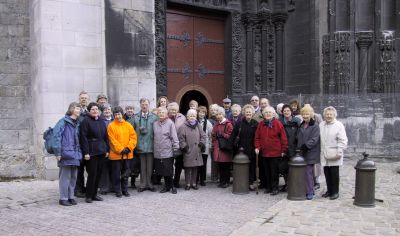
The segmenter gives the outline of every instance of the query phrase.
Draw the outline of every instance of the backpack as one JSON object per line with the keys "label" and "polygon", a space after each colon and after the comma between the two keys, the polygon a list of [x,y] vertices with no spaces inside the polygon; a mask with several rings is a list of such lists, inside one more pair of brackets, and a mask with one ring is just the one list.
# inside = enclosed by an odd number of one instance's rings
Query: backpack
{"label": "backpack", "polygon": [[44,144],[46,151],[50,154],[54,154],[53,148],[55,145],[55,141],[53,133],[53,129],[54,128],[50,127],[43,133]]}

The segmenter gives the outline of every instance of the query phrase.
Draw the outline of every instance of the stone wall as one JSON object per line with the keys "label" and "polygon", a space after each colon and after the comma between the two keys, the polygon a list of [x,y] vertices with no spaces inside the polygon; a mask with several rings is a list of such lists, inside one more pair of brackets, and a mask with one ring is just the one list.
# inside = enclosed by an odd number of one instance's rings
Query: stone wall
{"label": "stone wall", "polygon": [[43,144],[42,133],[47,127],[52,126],[64,115],[70,103],[78,100],[79,93],[83,90],[87,91],[93,101],[99,93],[106,93],[105,58],[104,35],[104,1],[40,0],[30,0],[31,5],[32,77],[32,91],[33,105],[31,110],[34,114],[34,142],[38,166],[41,167],[37,175],[50,179],[58,177],[55,157],[43,155]]}
{"label": "stone wall", "polygon": [[155,65],[154,46],[154,1],[146,0],[125,1],[115,0],[105,0],[105,27],[107,74],[108,86],[107,90],[112,105],[135,105],[138,112],[138,102],[142,97],[150,99],[150,107],[155,107],[156,91]]}
{"label": "stone wall", "polygon": [[31,109],[32,103],[30,87],[31,88],[29,34],[30,25],[29,8],[29,0],[0,0],[0,178],[5,177],[24,177],[36,175],[36,164],[32,146],[32,126],[33,126]]}

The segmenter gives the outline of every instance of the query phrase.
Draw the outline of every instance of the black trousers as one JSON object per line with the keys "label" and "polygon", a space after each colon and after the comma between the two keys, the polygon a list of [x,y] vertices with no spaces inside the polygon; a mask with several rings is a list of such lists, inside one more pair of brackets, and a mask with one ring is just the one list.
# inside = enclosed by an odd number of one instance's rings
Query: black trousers
{"label": "black trousers", "polygon": [[326,181],[327,187],[327,191],[330,195],[334,194],[339,193],[339,166],[324,166],[324,173]]}
{"label": "black trousers", "polygon": [[207,163],[208,155],[206,154],[202,154],[203,164],[203,165],[198,167],[197,178],[197,182],[199,181],[203,183],[203,181],[204,183],[206,179],[207,167]]}
{"label": "black trousers", "polygon": [[229,184],[230,182],[230,176],[231,162],[218,162],[219,169],[220,175],[220,184]]}
{"label": "black trousers", "polygon": [[262,157],[263,164],[264,168],[265,180],[265,188],[269,190],[278,190],[279,180],[279,161],[280,157]]}
{"label": "black trousers", "polygon": [[78,168],[77,179],[75,188],[74,192],[85,192],[85,179],[84,175],[85,171],[85,166],[87,171],[87,162],[83,157],[81,161],[80,160],[80,165]]}
{"label": "black trousers", "polygon": [[183,155],[180,155],[175,157],[175,166],[174,179],[173,181],[175,185],[179,184],[182,170],[183,170]]}
{"label": "black trousers", "polygon": [[117,160],[112,160],[111,162],[110,160],[111,166],[111,177],[113,188],[116,193],[125,192],[127,191],[128,185],[128,181],[129,175],[128,170],[129,172],[131,160],[123,160],[125,161]]}
{"label": "black trousers", "polygon": [[172,176],[164,176],[165,188],[169,191],[173,186],[173,180]]}
{"label": "black trousers", "polygon": [[86,188],[86,198],[94,198],[97,194],[97,192],[101,175],[102,171],[103,163],[106,158],[104,153],[103,155],[91,156],[89,161],[87,161],[87,168],[88,176]]}

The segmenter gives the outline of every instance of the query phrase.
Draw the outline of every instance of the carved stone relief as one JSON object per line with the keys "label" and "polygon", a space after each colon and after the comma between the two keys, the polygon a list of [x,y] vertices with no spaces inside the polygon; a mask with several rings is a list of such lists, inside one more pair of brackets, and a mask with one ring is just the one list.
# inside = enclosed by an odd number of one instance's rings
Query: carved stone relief
{"label": "carved stone relief", "polygon": [[377,92],[392,93],[396,91],[396,86],[395,88],[396,82],[396,63],[395,44],[394,31],[384,31],[378,36],[377,41],[378,54],[377,58],[378,62],[378,67],[376,71],[376,74],[374,83],[374,87]]}
{"label": "carved stone relief", "polygon": [[350,74],[350,36],[351,36],[350,32],[335,32],[334,35],[334,43],[335,41],[334,50],[335,54],[334,58],[334,71],[336,82],[336,93],[341,94],[349,94],[352,81]]}

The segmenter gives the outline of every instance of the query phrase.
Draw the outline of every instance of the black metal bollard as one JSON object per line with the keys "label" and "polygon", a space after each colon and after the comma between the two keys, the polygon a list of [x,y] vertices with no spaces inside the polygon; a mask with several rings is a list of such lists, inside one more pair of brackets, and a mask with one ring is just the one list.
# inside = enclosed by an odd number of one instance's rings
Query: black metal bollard
{"label": "black metal bollard", "polygon": [[288,184],[287,182],[288,188],[288,192],[287,199],[290,200],[297,201],[301,201],[306,199],[306,180],[305,175],[306,163],[303,157],[297,151],[296,155],[291,158],[288,164],[289,164],[289,169]]}
{"label": "black metal bollard", "polygon": [[240,148],[239,153],[234,157],[233,164],[233,184],[232,193],[237,194],[248,194],[249,192],[249,165],[250,161],[247,156],[247,155],[243,153],[243,148]]}
{"label": "black metal bollard", "polygon": [[355,166],[356,172],[355,195],[353,204],[362,207],[375,207],[375,175],[376,169],[375,163],[367,158],[369,154],[363,153],[364,158],[358,161],[357,165]]}

